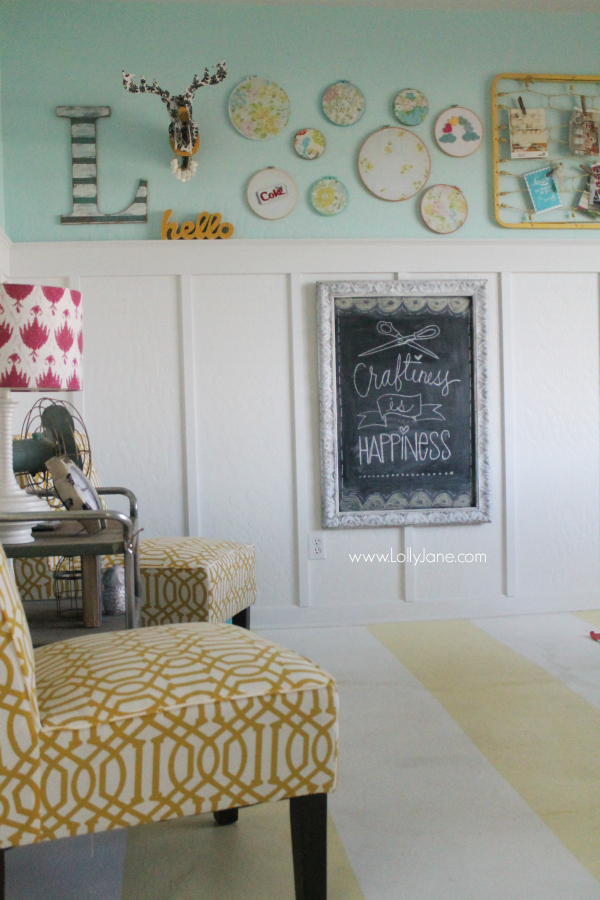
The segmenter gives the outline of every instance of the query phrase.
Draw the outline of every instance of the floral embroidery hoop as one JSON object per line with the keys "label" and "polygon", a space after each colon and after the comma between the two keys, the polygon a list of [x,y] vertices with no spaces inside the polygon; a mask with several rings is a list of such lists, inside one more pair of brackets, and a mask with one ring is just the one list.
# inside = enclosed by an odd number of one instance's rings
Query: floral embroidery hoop
{"label": "floral embroidery hoop", "polygon": [[277,136],[287,126],[291,113],[291,106],[289,98],[285,91],[274,81],[256,76],[251,76],[243,81],[233,90],[229,100],[229,114],[232,124],[241,135],[252,140],[266,140]]}
{"label": "floral embroidery hoop", "polygon": [[462,227],[468,216],[468,207],[466,199],[462,193],[457,187],[445,184],[440,184],[430,187],[423,195],[421,201],[421,213],[424,223],[433,231],[440,234],[447,234],[455,232]]}
{"label": "floral embroidery hoop", "polygon": [[355,124],[363,115],[365,108],[365,99],[361,90],[350,82],[342,80],[329,86],[323,95],[322,102],[323,114],[334,124],[341,126],[349,126]]}
{"label": "floral embroidery hoop", "polygon": [[326,176],[313,184],[310,193],[310,202],[315,211],[321,215],[326,216],[330,216],[335,215],[343,211],[347,205],[349,198],[348,192],[344,184],[336,178],[332,176]]}
{"label": "floral embroidery hoop", "polygon": [[360,147],[358,158],[359,174],[366,188],[378,198],[389,201],[400,201],[409,199],[419,192],[426,184],[431,171],[431,159],[426,146],[420,137],[405,129],[392,126],[388,126],[371,134]]}
{"label": "floral embroidery hoop", "polygon": [[483,138],[483,129],[481,121],[475,113],[466,108],[455,106],[443,112],[438,118],[434,127],[435,138],[440,148],[447,154],[454,157],[465,157],[475,152],[481,145]]}
{"label": "floral embroidery hoop", "polygon": [[425,119],[429,112],[429,102],[427,98],[421,91],[410,88],[405,88],[398,93],[394,101],[394,113],[396,117],[403,125],[414,126],[421,124]]}
{"label": "floral embroidery hoop", "polygon": [[323,135],[319,130],[312,128],[308,128],[297,132],[294,138],[294,148],[297,154],[304,159],[311,160],[319,158],[324,153],[326,145],[325,139]]}
{"label": "floral embroidery hoop", "polygon": [[274,220],[287,216],[295,207],[297,200],[297,187],[292,177],[287,173],[273,167],[269,167],[258,172],[250,179],[247,188],[247,200],[252,210],[263,219]]}

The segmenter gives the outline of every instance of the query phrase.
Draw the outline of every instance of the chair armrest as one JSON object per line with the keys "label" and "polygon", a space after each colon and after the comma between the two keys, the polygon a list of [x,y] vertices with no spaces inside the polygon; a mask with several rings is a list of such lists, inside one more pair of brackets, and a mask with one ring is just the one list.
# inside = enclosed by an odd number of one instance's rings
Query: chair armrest
{"label": "chair armrest", "polygon": [[130,510],[129,517],[136,526],[138,517],[138,501],[136,495],[129,489],[122,487],[100,487],[95,489],[99,495],[121,495],[128,498]]}

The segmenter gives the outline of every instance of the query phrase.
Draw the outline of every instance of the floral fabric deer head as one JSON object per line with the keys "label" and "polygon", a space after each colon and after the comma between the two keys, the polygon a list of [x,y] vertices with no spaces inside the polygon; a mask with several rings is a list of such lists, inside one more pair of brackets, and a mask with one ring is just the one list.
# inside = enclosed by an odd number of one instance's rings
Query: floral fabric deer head
{"label": "floral fabric deer head", "polygon": [[175,156],[171,163],[172,172],[182,181],[187,181],[194,176],[198,164],[191,159],[199,148],[200,140],[198,128],[192,117],[192,100],[197,89],[206,85],[215,85],[226,78],[225,60],[217,64],[215,74],[210,75],[207,67],[201,80],[196,74],[190,86],[183,94],[174,95],[159,87],[155,79],[151,85],[142,77],[138,86],[133,80],[134,76],[123,72],[123,85],[130,93],[153,93],[158,95],[166,105],[171,121],[169,128],[169,140]]}

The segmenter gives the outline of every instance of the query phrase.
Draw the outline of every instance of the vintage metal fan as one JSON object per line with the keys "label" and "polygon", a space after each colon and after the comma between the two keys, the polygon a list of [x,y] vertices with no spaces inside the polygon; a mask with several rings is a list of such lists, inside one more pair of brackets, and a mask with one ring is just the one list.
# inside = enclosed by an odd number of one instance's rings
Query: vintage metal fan
{"label": "vintage metal fan", "polygon": [[[68,456],[86,476],[90,476],[92,469],[92,458],[88,433],[80,414],[73,405],[65,401],[42,398],[35,403],[27,414],[22,427],[21,438],[13,439],[13,469],[23,487],[31,486],[39,490],[53,490],[52,477],[46,468],[46,462],[54,456]],[[63,505],[58,498],[49,497],[48,502],[54,507],[59,508]]]}

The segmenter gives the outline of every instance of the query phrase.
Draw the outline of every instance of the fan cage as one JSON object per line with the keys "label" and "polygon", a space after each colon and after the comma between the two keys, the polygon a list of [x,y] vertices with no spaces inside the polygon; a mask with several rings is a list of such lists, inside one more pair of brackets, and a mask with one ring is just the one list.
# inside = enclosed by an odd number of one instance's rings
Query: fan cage
{"label": "fan cage", "polygon": [[82,579],[81,570],[78,566],[80,561],[72,557],[61,557],[52,575],[54,584],[54,596],[56,604],[56,611],[59,616],[68,613],[82,614],[83,604]]}
{"label": "fan cage", "polygon": [[[71,403],[63,400],[55,400],[48,398],[41,398],[31,408],[25,418],[20,435],[21,439],[31,438],[34,434],[43,432],[45,428],[42,424],[42,415],[45,409],[52,406],[61,406],[67,410],[71,416],[75,425],[74,436],[81,460],[83,473],[90,478],[92,470],[92,457],[88,432],[79,412]],[[52,491],[54,487],[52,477],[46,469],[45,471],[33,474],[21,472],[18,476],[19,482],[22,487],[31,487],[37,490]],[[64,506],[57,496],[51,496],[46,498],[52,508],[59,509]],[[67,452],[60,435],[54,432],[54,436],[59,452],[58,456]]]}

